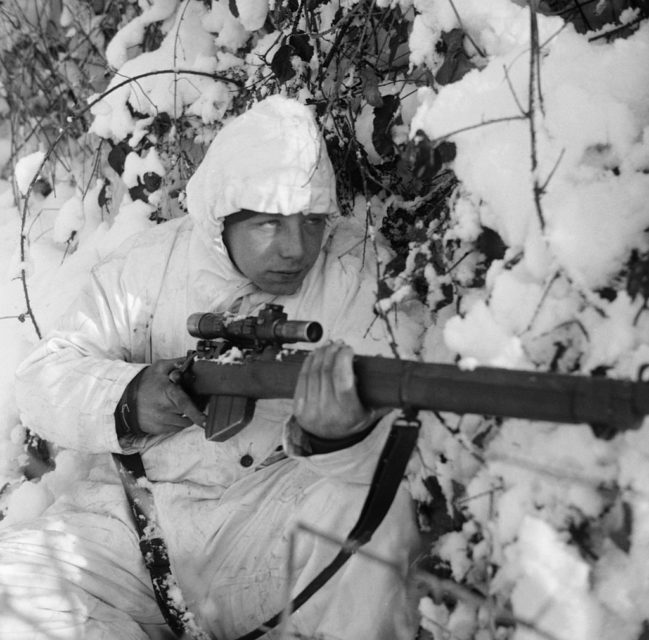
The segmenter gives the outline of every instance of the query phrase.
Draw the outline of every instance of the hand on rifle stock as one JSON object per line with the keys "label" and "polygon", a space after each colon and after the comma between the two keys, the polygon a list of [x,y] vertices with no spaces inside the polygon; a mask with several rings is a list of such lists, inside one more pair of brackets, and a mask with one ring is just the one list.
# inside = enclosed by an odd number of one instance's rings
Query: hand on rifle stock
{"label": "hand on rifle stock", "polygon": [[367,428],[367,422],[373,414],[362,405],[358,397],[352,365],[354,353],[350,347],[339,341],[316,349],[307,356],[302,366],[295,390],[293,406],[294,417],[299,425],[307,432],[326,439],[340,439],[361,431]]}
{"label": "hand on rifle stock", "polygon": [[172,433],[195,424],[203,425],[205,421],[205,416],[196,406],[180,385],[175,383],[170,378],[170,374],[179,367],[178,359],[168,359],[155,362],[144,370],[140,378],[136,399],[138,425],[143,432],[150,434]]}

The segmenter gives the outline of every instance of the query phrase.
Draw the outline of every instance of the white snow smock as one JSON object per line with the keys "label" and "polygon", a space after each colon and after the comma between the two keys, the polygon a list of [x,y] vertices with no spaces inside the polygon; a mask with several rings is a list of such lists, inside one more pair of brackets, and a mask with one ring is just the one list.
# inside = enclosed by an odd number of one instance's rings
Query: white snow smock
{"label": "white snow smock", "polygon": [[[189,216],[168,222],[136,238],[93,269],[90,282],[59,325],[18,369],[17,396],[24,423],[57,445],[95,454],[95,465],[88,479],[60,498],[38,522],[3,531],[0,537],[0,638],[161,638],[162,623],[141,558],[122,489],[108,452],[122,452],[115,431],[114,410],[127,384],[146,364],[160,359],[181,357],[196,344],[185,328],[190,313],[236,309],[238,314],[256,314],[266,302],[283,305],[290,319],[318,320],[326,330],[322,340],[343,338],[357,353],[390,355],[385,327],[374,318],[375,278],[354,249],[360,239],[349,224],[338,219],[333,172],[309,109],[289,100],[274,96],[223,127],[188,186]],[[141,454],[174,571],[188,605],[200,625],[220,640],[234,639],[280,611],[285,601],[287,557],[292,554],[294,595],[334,558],[337,548],[323,538],[304,533],[292,536],[295,526],[302,522],[343,540],[357,520],[391,419],[387,416],[367,438],[346,449],[327,454],[303,456],[297,435],[287,425],[292,402],[284,400],[258,401],[253,421],[237,435],[224,443],[208,442],[197,425],[173,435],[145,437],[135,447]],[[299,634],[354,640],[412,639],[414,615],[402,575],[357,553],[327,585],[291,617],[290,629]],[[295,294],[275,296],[259,291],[234,267],[221,240],[222,217],[242,208],[282,214],[302,212],[330,214],[331,226],[317,261]],[[419,540],[410,495],[401,487],[389,513],[367,548],[405,570],[418,550]],[[404,315],[398,326],[403,354],[408,356],[415,334]],[[282,443],[287,456],[277,456]]]}

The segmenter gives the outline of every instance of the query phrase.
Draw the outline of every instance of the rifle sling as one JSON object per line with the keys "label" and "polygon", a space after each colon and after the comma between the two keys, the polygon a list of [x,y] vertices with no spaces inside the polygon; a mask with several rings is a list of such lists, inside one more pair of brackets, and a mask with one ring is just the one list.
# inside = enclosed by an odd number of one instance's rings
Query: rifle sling
{"label": "rifle sling", "polygon": [[[408,462],[416,444],[421,424],[413,415],[402,415],[394,421],[378,461],[371,484],[359,517],[339,552],[334,558],[288,605],[288,614],[294,612],[309,600],[340,569],[359,547],[368,543],[390,508],[401,482]],[[236,640],[253,640],[260,637],[278,625],[286,613],[283,610],[251,631]]]}
{"label": "rifle sling", "polygon": [[[378,461],[371,485],[357,521],[342,547],[334,558],[289,604],[286,611],[281,611],[253,630],[238,638],[238,640],[253,640],[262,636],[279,624],[285,615],[289,614],[301,607],[322,587],[326,584],[358,549],[369,541],[389,510],[399,487],[419,433],[420,422],[412,416],[401,416],[394,421]],[[170,585],[174,584],[166,544],[160,536],[152,538],[146,533],[151,522],[155,523],[153,497],[149,489],[137,480],[147,477],[139,454],[128,455],[113,454],[126,492],[140,540],[140,546],[146,566],[150,573],[156,599],[165,620],[177,637],[197,637],[195,630],[192,635],[185,622],[190,614],[183,602],[169,598]]]}
{"label": "rifle sling", "polygon": [[155,598],[166,623],[178,638],[191,638],[197,640],[210,640],[210,636],[197,626],[185,604],[171,570],[166,542],[161,536],[156,524],[155,507],[152,493],[142,480],[147,478],[140,454],[135,453],[130,455],[113,453],[113,457],[123,484],[139,540],[139,547],[146,567],[150,575]]}

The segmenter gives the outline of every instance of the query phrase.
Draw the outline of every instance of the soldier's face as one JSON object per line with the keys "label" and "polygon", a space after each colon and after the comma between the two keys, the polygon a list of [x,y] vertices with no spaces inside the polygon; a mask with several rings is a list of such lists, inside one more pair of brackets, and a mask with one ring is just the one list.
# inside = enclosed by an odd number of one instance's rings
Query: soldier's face
{"label": "soldier's face", "polygon": [[320,251],[326,226],[327,215],[318,214],[305,214],[299,213],[291,215],[271,214],[244,210],[227,216],[224,221],[223,239],[231,258],[237,269],[263,291],[277,295],[293,294],[297,290],[316,260]]}

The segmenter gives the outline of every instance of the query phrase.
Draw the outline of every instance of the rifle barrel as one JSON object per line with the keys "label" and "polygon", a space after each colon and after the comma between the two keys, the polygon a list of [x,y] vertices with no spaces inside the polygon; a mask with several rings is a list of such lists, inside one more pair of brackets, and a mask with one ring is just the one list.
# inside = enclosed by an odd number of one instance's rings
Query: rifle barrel
{"label": "rifle barrel", "polygon": [[[354,356],[354,368],[359,396],[365,406],[375,408],[394,408],[408,406],[416,409],[468,414],[489,415],[555,422],[608,425],[617,429],[638,427],[643,416],[649,414],[649,383],[596,377],[485,367],[465,371],[452,364],[426,363],[371,356]],[[305,352],[295,352],[279,360],[252,359],[241,364],[222,364],[208,360],[197,360],[192,367],[192,379],[182,381],[189,392],[200,395],[220,395],[243,396],[259,399],[292,397]]]}

